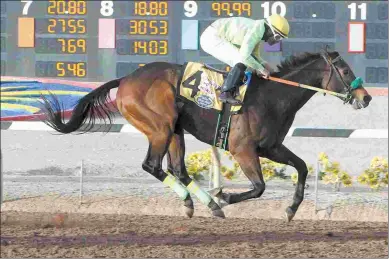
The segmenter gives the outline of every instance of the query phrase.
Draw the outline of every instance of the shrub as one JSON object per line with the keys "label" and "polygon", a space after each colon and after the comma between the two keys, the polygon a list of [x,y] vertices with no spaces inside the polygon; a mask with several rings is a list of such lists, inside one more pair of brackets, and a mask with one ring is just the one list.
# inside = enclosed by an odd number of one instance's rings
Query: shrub
{"label": "shrub", "polygon": [[278,163],[270,160],[266,158],[260,158],[260,162],[262,170],[263,175],[265,180],[278,179],[286,179],[287,177],[284,172],[285,172],[287,166],[283,164]]}
{"label": "shrub", "polygon": [[350,175],[345,171],[340,169],[340,165],[339,162],[333,161],[335,162],[330,161],[327,154],[323,153],[319,153],[319,160],[324,170],[323,169],[322,180],[323,180],[325,184],[329,184],[333,185],[335,190],[339,191],[342,184],[346,187],[352,186],[352,179]]}
{"label": "shrub", "polygon": [[[262,172],[265,181],[266,181],[277,178],[279,179],[283,179],[287,178],[284,172],[286,169],[286,165],[280,164],[265,158],[259,158],[260,164],[261,164]],[[223,152],[229,159],[230,160],[234,162],[233,168],[229,170],[235,173],[233,174],[235,175],[244,173],[243,172],[239,165],[234,159],[232,155],[227,151]]]}
{"label": "shrub", "polygon": [[[291,174],[291,179],[294,185],[296,185],[298,181],[298,173],[299,172],[295,171]],[[312,177],[310,176],[314,175],[314,169],[313,165],[309,164],[308,166],[307,164],[308,172],[308,177],[306,178]],[[320,173],[319,175],[319,180],[320,178]]]}
{"label": "shrub", "polygon": [[[188,173],[191,176],[195,179],[203,179],[203,173],[209,173],[210,168],[212,165],[212,149],[206,149],[208,150],[191,153],[187,156],[185,161]],[[263,176],[265,181],[273,179],[286,179],[287,177],[284,172],[286,169],[286,165],[274,162],[268,159],[264,158],[259,158],[261,165]],[[226,166],[221,166],[220,170],[223,177],[231,180],[235,178],[239,175],[243,173],[238,163],[234,159],[232,155],[227,151],[225,151],[224,154],[229,160],[233,162],[233,166],[230,168]],[[314,170],[312,169],[310,172]]]}
{"label": "shrub", "polygon": [[186,157],[185,162],[188,174],[197,180],[202,179],[203,179],[203,177],[202,173],[208,173],[210,169],[210,166],[212,166],[212,159],[211,154],[212,150],[210,149],[208,150],[196,152],[190,154]]}
{"label": "shrub", "polygon": [[357,177],[357,181],[362,184],[365,185],[369,186],[371,189],[375,190],[379,190],[384,187],[388,187],[388,160],[384,158],[380,157],[375,157],[371,160],[370,165],[369,169],[364,170],[362,174],[361,175]]}

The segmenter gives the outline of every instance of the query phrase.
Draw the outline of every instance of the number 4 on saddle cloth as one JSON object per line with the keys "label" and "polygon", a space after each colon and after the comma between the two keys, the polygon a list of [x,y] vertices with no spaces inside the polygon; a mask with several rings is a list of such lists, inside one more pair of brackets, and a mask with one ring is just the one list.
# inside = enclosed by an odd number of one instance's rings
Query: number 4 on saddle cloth
{"label": "number 4 on saddle cloth", "polygon": [[[221,71],[201,63],[193,62],[188,62],[183,65],[183,71],[177,86],[178,87],[177,96],[184,104],[187,103],[195,104],[201,108],[206,109],[210,109],[218,113],[218,118],[213,145],[226,150],[228,137],[230,126],[231,116],[238,113],[243,105],[233,106],[227,103],[224,103],[219,100],[219,96],[221,93],[220,89],[228,73],[225,71]],[[246,72],[246,75],[238,91],[236,91],[237,97],[235,98],[243,103],[244,101],[246,90],[250,82],[251,76],[251,72]]]}

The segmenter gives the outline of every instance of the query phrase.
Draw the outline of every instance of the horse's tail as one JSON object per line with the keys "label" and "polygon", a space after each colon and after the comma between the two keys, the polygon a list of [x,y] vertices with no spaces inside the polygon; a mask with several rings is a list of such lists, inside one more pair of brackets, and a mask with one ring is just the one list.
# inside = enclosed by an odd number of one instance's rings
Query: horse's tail
{"label": "horse's tail", "polygon": [[44,121],[50,127],[59,132],[66,134],[76,131],[82,126],[87,126],[81,130],[84,132],[90,131],[94,126],[96,119],[101,119],[105,121],[107,117],[111,126],[112,122],[112,112],[108,105],[111,101],[109,94],[111,89],[119,87],[122,78],[110,81],[95,89],[79,100],[76,106],[73,110],[70,120],[65,124],[64,118],[65,114],[63,109],[61,109],[58,98],[54,95],[50,93],[52,101],[49,101],[46,97],[42,95],[43,102],[47,117]]}

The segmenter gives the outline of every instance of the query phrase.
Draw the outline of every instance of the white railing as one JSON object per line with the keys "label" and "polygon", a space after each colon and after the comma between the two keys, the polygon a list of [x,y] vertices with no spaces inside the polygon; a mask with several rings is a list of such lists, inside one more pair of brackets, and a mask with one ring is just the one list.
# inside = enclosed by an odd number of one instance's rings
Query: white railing
{"label": "white railing", "polygon": [[[210,173],[211,177],[210,178],[209,186],[211,189],[211,184],[213,181],[213,188],[221,188],[221,175],[220,170],[221,164],[219,151],[217,147],[212,147],[212,160],[213,164],[212,169]],[[358,130],[354,130],[347,138],[364,138],[366,139],[373,138],[388,139],[388,129],[375,130],[371,129],[360,129]],[[14,130],[47,130],[48,127],[41,122],[11,122],[9,128],[9,129]],[[1,149],[0,159],[1,167],[0,180],[1,184],[0,193],[0,199],[1,205],[4,201],[3,192],[4,188],[3,173],[3,157]],[[315,208],[317,211],[318,184],[318,181],[320,169],[320,165],[318,160],[316,164],[315,187]],[[79,195],[80,199],[80,203],[82,203],[83,190],[84,174],[84,163],[85,162],[81,161],[80,180],[80,191]],[[303,128],[291,128],[288,134],[288,137],[300,137],[306,134],[312,134],[312,132],[304,133],[298,132],[295,130],[307,130]],[[130,125],[125,125],[117,132],[135,133],[139,133]],[[216,197],[215,200],[220,205],[220,200]],[[339,137],[333,136],[327,136],[334,139]],[[324,129],[328,131],[332,129]],[[314,129],[307,129],[310,130],[316,130]],[[50,127],[49,130],[53,130]]]}

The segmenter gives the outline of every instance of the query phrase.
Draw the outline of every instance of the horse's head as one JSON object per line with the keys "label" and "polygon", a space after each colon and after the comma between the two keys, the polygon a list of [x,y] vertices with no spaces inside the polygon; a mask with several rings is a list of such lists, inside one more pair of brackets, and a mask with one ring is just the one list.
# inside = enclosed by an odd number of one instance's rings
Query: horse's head
{"label": "horse's head", "polygon": [[326,68],[323,73],[322,78],[321,84],[323,89],[343,94],[347,94],[347,98],[343,99],[345,103],[350,103],[354,109],[359,109],[367,107],[372,99],[372,98],[368,93],[363,86],[362,87],[363,82],[361,78],[356,78],[352,70],[346,62],[341,57],[338,52],[327,52],[327,50],[323,50],[321,55],[326,62]]}

